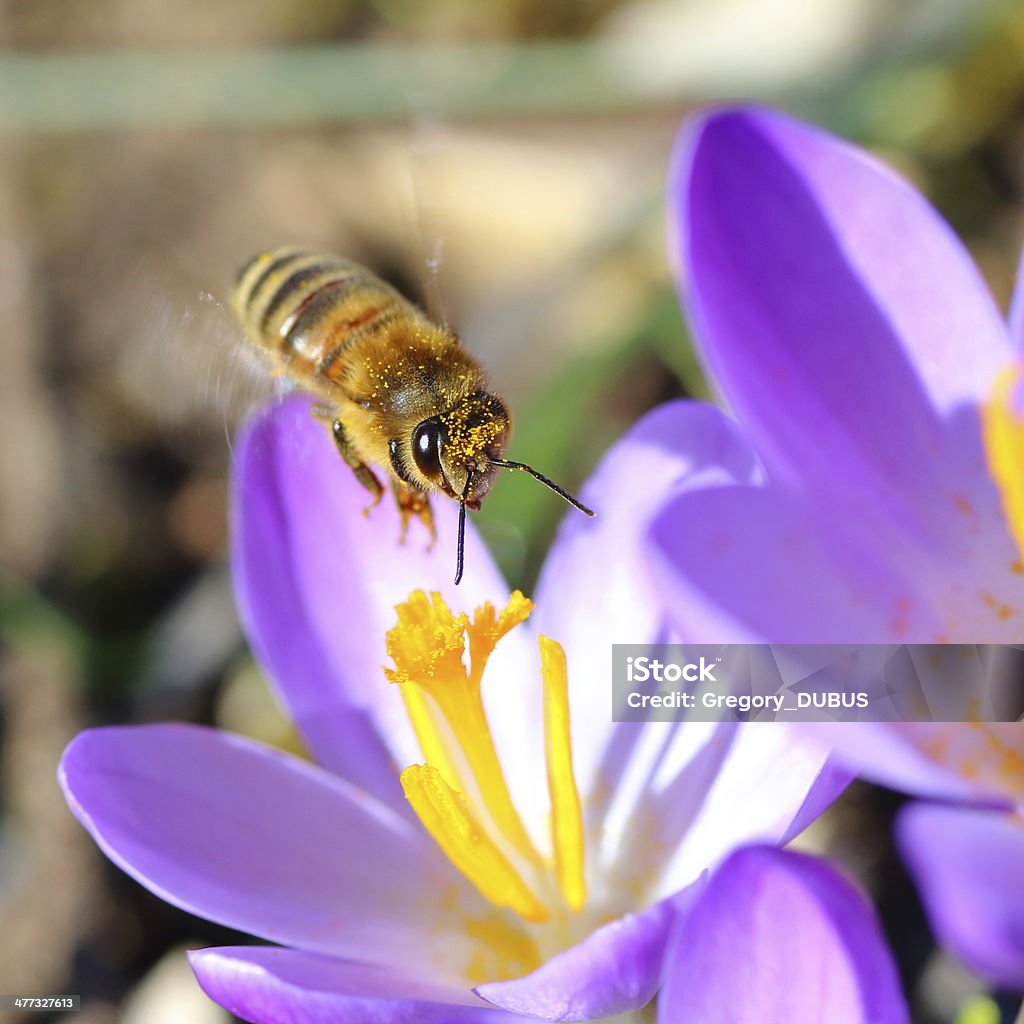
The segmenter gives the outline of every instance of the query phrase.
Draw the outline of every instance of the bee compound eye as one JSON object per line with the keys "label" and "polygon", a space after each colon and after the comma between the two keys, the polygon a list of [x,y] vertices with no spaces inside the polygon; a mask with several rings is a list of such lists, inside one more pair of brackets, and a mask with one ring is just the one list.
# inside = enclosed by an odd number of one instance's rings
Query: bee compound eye
{"label": "bee compound eye", "polygon": [[420,472],[429,479],[441,477],[442,470],[440,461],[441,427],[439,422],[435,419],[429,419],[420,423],[414,431],[412,441],[413,457]]}

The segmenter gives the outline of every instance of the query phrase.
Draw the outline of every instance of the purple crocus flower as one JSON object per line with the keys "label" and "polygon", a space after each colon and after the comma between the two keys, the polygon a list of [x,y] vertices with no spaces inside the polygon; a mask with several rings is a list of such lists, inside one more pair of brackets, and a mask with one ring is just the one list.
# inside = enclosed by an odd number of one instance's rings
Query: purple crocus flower
{"label": "purple crocus flower", "polygon": [[764,465],[769,483],[693,489],[669,503],[654,526],[658,571],[679,629],[688,637],[803,642],[1013,642],[1024,633],[1024,571],[987,464],[981,433],[981,411],[1014,351],[1009,332],[967,253],[940,217],[912,187],[864,153],[824,133],[771,112],[744,108],[710,115],[686,127],[677,146],[671,178],[673,246],[683,298],[709,372]]}
{"label": "purple crocus flower", "polygon": [[825,769],[823,748],[780,727],[691,723],[613,724],[611,714],[608,644],[670,639],[675,632],[652,588],[642,551],[648,523],[669,498],[710,482],[741,485],[758,477],[756,462],[730,422],[710,407],[678,402],[653,411],[610,451],[582,493],[601,516],[567,518],[537,584],[537,614],[525,624],[530,602],[507,589],[477,536],[467,536],[466,577],[458,591],[450,584],[455,508],[438,508],[438,542],[431,551],[417,535],[400,548],[398,516],[384,505],[363,518],[364,497],[302,399],[291,399],[253,422],[238,443],[234,469],[232,558],[240,610],[253,647],[319,766],[213,730],[177,724],[98,729],[81,734],[67,749],[59,773],[69,804],[108,856],[152,891],[179,907],[277,944],[196,951],[191,962],[201,985],[217,1001],[250,1021],[492,1021],[511,1013],[551,1020],[586,1020],[628,1012],[647,1003],[658,989],[669,927],[695,894],[693,883],[742,842],[779,842],[794,834],[834,796],[844,779]]}
{"label": "purple crocus flower", "polygon": [[[1019,285],[1008,327],[967,253],[937,212],[905,181],[864,153],[814,128],[764,110],[743,108],[718,111],[687,125],[678,141],[670,183],[673,241],[679,284],[706,366],[765,469],[764,480],[711,482],[672,497],[652,523],[652,566],[672,627],[687,640],[847,643],[931,642],[1004,643],[1024,640],[1024,404],[1014,360],[1024,333],[1024,287]],[[940,938],[979,972],[997,983],[1024,989],[1024,732],[1019,725],[862,725],[841,727],[835,737],[848,764],[910,793],[966,803],[961,806],[911,806],[902,817],[898,835]]]}

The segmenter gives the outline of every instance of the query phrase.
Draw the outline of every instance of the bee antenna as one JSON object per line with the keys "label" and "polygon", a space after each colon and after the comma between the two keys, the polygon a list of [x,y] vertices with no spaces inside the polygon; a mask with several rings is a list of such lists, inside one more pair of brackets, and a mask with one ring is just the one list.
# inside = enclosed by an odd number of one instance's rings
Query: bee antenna
{"label": "bee antenna", "polygon": [[466,501],[469,493],[471,482],[471,473],[467,473],[467,480],[460,500],[457,545],[457,566],[454,584],[458,587],[463,576],[464,563],[466,513]]}
{"label": "bee antenna", "polygon": [[571,505],[581,512],[590,517],[595,517],[596,513],[578,500],[557,484],[525,463],[496,459],[491,459],[489,463],[500,468],[519,470],[526,472],[555,492]]}

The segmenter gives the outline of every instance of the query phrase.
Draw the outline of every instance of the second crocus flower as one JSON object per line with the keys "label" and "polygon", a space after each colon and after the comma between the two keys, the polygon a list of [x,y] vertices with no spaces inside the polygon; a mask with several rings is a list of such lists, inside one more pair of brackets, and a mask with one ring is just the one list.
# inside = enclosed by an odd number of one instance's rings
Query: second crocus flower
{"label": "second crocus flower", "polygon": [[[714,112],[687,125],[678,140],[670,184],[674,254],[679,287],[708,371],[766,471],[764,481],[715,481],[672,498],[654,522],[652,565],[674,628],[687,639],[789,643],[1020,643],[1024,638],[1024,557],[1015,539],[1024,538],[1024,410],[1015,366],[1024,328],[1024,289],[1019,284],[1009,325],[1003,320],[968,253],[938,213],[915,189],[873,157],[826,133],[765,109],[743,108]],[[851,724],[832,734],[845,763],[875,780],[959,806],[916,806],[904,812],[898,834],[941,941],[995,984],[1024,989],[1024,828],[1021,823],[1024,726],[975,723],[979,708],[964,704],[960,726]]]}

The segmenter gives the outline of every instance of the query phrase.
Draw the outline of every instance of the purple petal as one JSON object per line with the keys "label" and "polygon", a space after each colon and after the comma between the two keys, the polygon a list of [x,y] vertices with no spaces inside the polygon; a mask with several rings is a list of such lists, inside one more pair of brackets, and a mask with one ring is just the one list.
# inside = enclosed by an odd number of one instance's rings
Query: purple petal
{"label": "purple petal", "polygon": [[[553,957],[531,974],[518,979],[479,986],[475,991],[493,1005],[516,1013],[549,1021],[578,1021],[593,1020],[631,1011],[647,1004],[659,987],[662,956],[673,914],[673,905],[665,901],[638,915],[630,915],[601,927],[582,942]],[[680,894],[685,906],[688,897]]]}
{"label": "purple petal", "polygon": [[671,181],[676,250],[688,307],[710,369],[775,477],[797,485],[864,528],[866,535],[909,549],[906,558],[939,557],[947,563],[971,558],[978,522],[994,527],[1002,521],[981,453],[977,407],[1009,353],[1007,331],[971,260],[946,224],[913,188],[862,152],[815,129],[767,111],[734,108],[693,123],[679,141]]}
{"label": "purple petal", "polygon": [[396,771],[420,757],[398,690],[383,678],[385,632],[396,622],[394,607],[415,589],[440,590],[456,609],[469,609],[486,599],[504,602],[508,592],[486,549],[471,529],[467,535],[465,580],[460,588],[453,587],[456,513],[452,502],[434,501],[438,540],[431,550],[420,523],[412,522],[406,544],[399,545],[400,521],[389,495],[367,518],[361,514],[369,498],[342,461],[325,429],[312,420],[306,399],[293,399],[267,411],[250,425],[237,445],[234,474],[232,557],[238,601],[249,639],[318,761],[381,798],[404,808]]}
{"label": "purple petal", "polygon": [[1016,281],[1009,313],[1009,326],[1011,337],[1019,352],[1024,349],[1024,251],[1022,251],[1018,264]]}
{"label": "purple petal", "polygon": [[1020,991],[1024,990],[1024,826],[1019,818],[988,811],[916,804],[904,809],[896,823],[900,847],[918,884],[933,928],[940,942],[990,983]]}
{"label": "purple petal", "polygon": [[155,725],[91,730],[77,736],[64,753],[58,776],[70,807],[109,858],[161,898],[192,913],[261,937],[311,950],[384,963],[429,962],[432,951],[448,948],[453,969],[475,951],[459,926],[460,902],[468,913],[482,914],[486,909],[417,828],[379,802],[319,768],[244,739],[191,725]]}
{"label": "purple petal", "polygon": [[822,1024],[906,1024],[909,1019],[892,959],[874,916],[861,895],[825,862],[768,847],[749,847],[734,853],[712,878],[691,914],[681,918],[667,953],[658,1017],[660,1024],[715,1022],[719,1024]]}
{"label": "purple petal", "polygon": [[665,612],[647,576],[643,554],[647,525],[660,506],[674,493],[705,486],[758,479],[760,472],[755,456],[731,419],[708,404],[681,401],[663,405],[645,416],[609,451],[584,488],[581,497],[599,511],[596,520],[567,514],[546,562],[537,589],[536,630],[561,642],[568,658],[575,769],[582,788],[588,792],[595,788],[595,773],[601,773],[600,789],[610,797],[631,745],[643,730],[632,724],[620,730],[612,723],[609,644],[670,640]]}
{"label": "purple petal", "polygon": [[842,793],[855,777],[854,773],[830,757],[815,779],[804,800],[786,831],[779,841],[779,845],[784,846],[797,837],[825,811]]}
{"label": "purple petal", "polygon": [[[752,843],[780,843],[825,806],[825,797],[837,795],[837,779],[820,780],[829,755],[827,746],[783,723],[685,722],[678,727],[670,746],[641,780],[641,796],[630,820],[620,829],[623,837],[617,856],[628,878],[648,878],[656,899],[687,886],[708,869],[716,868],[734,849]],[[608,826],[613,831],[616,823],[613,815]]]}
{"label": "purple petal", "polygon": [[942,753],[956,747],[958,734],[970,732],[974,726],[957,722],[855,722],[823,723],[806,725],[806,730],[831,747],[834,759],[858,775],[881,785],[918,796],[941,800],[969,801],[994,806],[1004,805],[1013,802],[994,777],[987,777],[982,752],[975,750],[961,759]]}
{"label": "purple petal", "polygon": [[652,568],[676,633],[688,642],[859,643],[933,641],[942,627],[921,596],[876,552],[838,533],[821,517],[777,488],[734,486],[695,491],[678,496],[661,511],[650,528]]}
{"label": "purple petal", "polygon": [[581,663],[588,654],[594,663],[606,656],[603,647],[595,652],[594,635],[607,639],[609,630],[637,644],[656,639],[664,627],[663,610],[658,606],[646,576],[642,554],[648,524],[670,496],[689,490],[760,479],[758,461],[733,420],[711,405],[678,400],[661,406],[646,415],[608,452],[582,490],[582,498],[599,509],[596,519],[565,515],[537,588],[538,608],[536,624],[540,631],[560,639],[572,662]]}
{"label": "purple petal", "polygon": [[209,997],[242,1019],[259,1024],[409,1024],[441,1024],[471,1022],[501,1024],[514,1018],[484,1006],[466,990],[461,991],[418,980],[394,969],[344,961],[315,954],[273,947],[221,947],[190,952],[189,959],[198,981]]}

